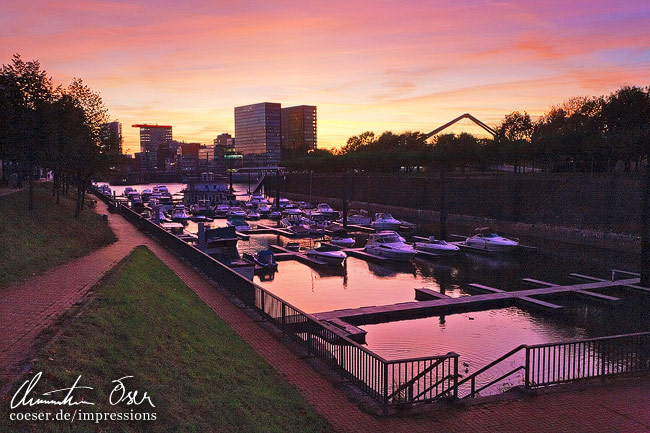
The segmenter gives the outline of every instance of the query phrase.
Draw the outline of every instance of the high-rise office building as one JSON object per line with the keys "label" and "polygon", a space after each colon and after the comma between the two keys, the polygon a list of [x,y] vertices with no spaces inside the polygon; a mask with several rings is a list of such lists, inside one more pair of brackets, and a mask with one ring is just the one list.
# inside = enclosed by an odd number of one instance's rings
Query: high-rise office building
{"label": "high-rise office building", "polygon": [[172,140],[172,126],[160,125],[139,124],[135,124],[131,126],[140,128],[140,148],[141,152],[157,152],[158,148],[161,143],[166,143]]}
{"label": "high-rise office building", "polygon": [[281,105],[277,103],[262,102],[257,104],[235,107],[234,111],[235,121],[235,149],[243,153],[245,166],[276,166],[280,160],[281,136]]}
{"label": "high-rise office building", "polygon": [[282,108],[281,113],[281,146],[283,159],[306,154],[310,151],[315,150],[317,146],[317,106],[300,105],[298,106]]}
{"label": "high-rise office building", "polygon": [[102,133],[105,140],[114,141],[119,144],[119,154],[123,154],[122,143],[122,124],[117,121],[103,124],[101,128]]}

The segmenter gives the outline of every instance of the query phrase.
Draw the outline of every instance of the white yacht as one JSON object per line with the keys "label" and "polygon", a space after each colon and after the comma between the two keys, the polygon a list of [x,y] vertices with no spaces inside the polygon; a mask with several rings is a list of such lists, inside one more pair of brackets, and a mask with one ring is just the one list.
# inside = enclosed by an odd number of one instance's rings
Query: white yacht
{"label": "white yacht", "polygon": [[271,209],[269,205],[267,204],[259,204],[257,210],[261,217],[265,217],[269,215],[271,213]]}
{"label": "white yacht", "polygon": [[327,218],[333,218],[337,216],[337,212],[332,209],[327,203],[321,203],[317,205],[316,212],[317,212],[323,215]]}
{"label": "white yacht", "polygon": [[137,192],[135,189],[129,186],[128,186],[124,188],[122,196],[123,195],[124,197],[128,197],[130,193]]}
{"label": "white yacht", "polygon": [[364,249],[366,252],[393,260],[404,261],[408,261],[416,255],[416,251],[412,246],[405,243],[403,238],[399,236],[396,232],[385,230],[370,235],[367,243]]}
{"label": "white yacht", "polygon": [[344,262],[347,257],[347,255],[337,247],[328,245],[322,245],[320,247],[308,250],[306,254],[313,258],[327,263],[336,265],[340,265]]}
{"label": "white yacht", "polygon": [[481,249],[487,252],[510,252],[519,246],[519,242],[515,240],[509,239],[492,232],[486,226],[481,228],[477,229],[477,234],[466,239],[465,245],[477,249]]}
{"label": "white yacht", "polygon": [[356,241],[354,237],[348,236],[336,236],[331,239],[331,243],[340,247],[344,247],[349,248],[353,247]]}
{"label": "white yacht", "polygon": [[260,213],[255,210],[250,210],[246,216],[245,219],[250,220],[259,220],[260,218]]}
{"label": "white yacht", "polygon": [[[357,225],[369,225],[373,222],[369,216],[360,214],[354,214],[352,215],[348,215],[347,222],[348,224]],[[342,224],[343,223],[343,219],[341,218],[337,221]]]}
{"label": "white yacht", "polygon": [[268,205],[269,203],[267,199],[261,194],[257,193],[254,193],[251,197],[249,201],[253,204],[258,206],[264,204],[264,205]]}
{"label": "white yacht", "polygon": [[234,218],[236,217],[243,218],[247,215],[245,211],[239,207],[230,207],[225,215],[229,218]]}
{"label": "white yacht", "polygon": [[375,220],[370,224],[373,229],[380,230],[398,230],[402,222],[392,217],[392,215],[388,213],[375,213]]}
{"label": "white yacht", "polygon": [[284,209],[291,205],[291,201],[285,198],[280,198],[278,202],[279,207],[280,209]]}
{"label": "white yacht", "polygon": [[226,215],[230,208],[230,206],[226,204],[219,204],[215,209],[215,214],[219,216],[224,216]]}
{"label": "white yacht", "polygon": [[454,255],[458,253],[460,249],[457,245],[451,244],[443,240],[438,240],[433,236],[429,236],[428,241],[422,242],[416,242],[414,246],[416,250],[435,254],[444,255]]}
{"label": "white yacht", "polygon": [[235,229],[235,230],[241,232],[250,230],[250,227],[246,221],[241,217],[234,217],[227,222],[227,226],[236,228]]}
{"label": "white yacht", "polygon": [[189,219],[190,217],[188,214],[184,205],[177,205],[173,208],[172,215],[172,220],[177,221],[183,221]]}

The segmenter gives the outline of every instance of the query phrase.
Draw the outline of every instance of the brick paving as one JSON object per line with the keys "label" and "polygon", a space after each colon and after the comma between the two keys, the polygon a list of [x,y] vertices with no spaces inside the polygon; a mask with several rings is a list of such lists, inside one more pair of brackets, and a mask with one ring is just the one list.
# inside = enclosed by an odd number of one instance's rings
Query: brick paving
{"label": "brick paving", "polygon": [[[68,307],[78,301],[103,274],[138,245],[146,245],[191,288],[255,350],[307,399],[331,424],[337,432],[568,432],[639,433],[650,432],[650,378],[637,381],[619,381],[608,386],[546,394],[465,406],[444,406],[432,412],[413,416],[395,416],[379,418],[363,412],[329,381],[306,364],[271,334],[263,329],[192,268],[136,229],[118,215],[110,215],[110,224],[120,239],[117,243],[52,271],[11,287],[0,303],[0,366],[6,371],[30,353],[29,348],[35,335],[52,324]],[[100,212],[106,208],[103,204],[98,203]],[[86,269],[83,275],[79,275],[79,269]]]}

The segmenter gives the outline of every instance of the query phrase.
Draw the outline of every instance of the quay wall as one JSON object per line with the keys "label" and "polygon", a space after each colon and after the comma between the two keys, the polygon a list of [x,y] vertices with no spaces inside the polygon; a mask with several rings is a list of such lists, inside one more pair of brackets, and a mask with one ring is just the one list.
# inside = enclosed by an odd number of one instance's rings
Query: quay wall
{"label": "quay wall", "polygon": [[[482,226],[488,226],[512,236],[532,237],[625,251],[640,250],[642,188],[640,176],[632,174],[623,175],[545,174],[510,174],[475,174],[463,176],[451,176],[446,179],[447,224],[473,229]],[[388,212],[414,222],[438,224],[440,212],[440,178],[420,176],[372,175],[349,175],[347,185],[350,209],[365,209],[371,212]],[[342,175],[313,175],[311,179],[308,173],[292,174],[280,179],[281,195],[291,199],[309,201],[315,204],[324,201],[341,210],[346,189],[346,180]],[[276,180],[269,181],[269,194],[275,194]]]}

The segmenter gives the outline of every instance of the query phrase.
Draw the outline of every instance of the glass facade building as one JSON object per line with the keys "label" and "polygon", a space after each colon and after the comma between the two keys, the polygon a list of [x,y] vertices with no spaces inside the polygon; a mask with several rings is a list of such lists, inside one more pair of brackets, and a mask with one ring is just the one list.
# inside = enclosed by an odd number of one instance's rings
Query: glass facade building
{"label": "glass facade building", "polygon": [[235,123],[235,150],[243,154],[244,165],[249,167],[260,166],[275,166],[280,162],[281,142],[281,104],[264,102],[256,104],[235,107],[234,111]]}
{"label": "glass facade building", "polygon": [[303,155],[317,148],[317,106],[300,105],[300,106],[282,108],[281,113],[281,147],[283,159]]}
{"label": "glass facade building", "polygon": [[172,141],[172,127],[173,126],[140,124],[136,124],[131,126],[140,128],[140,148],[141,152],[157,152],[159,145],[165,143]]}
{"label": "glass facade building", "polygon": [[103,124],[101,128],[102,136],[103,139],[111,142],[115,142],[119,144],[119,152],[120,156],[123,152],[122,145],[122,124],[117,121]]}

